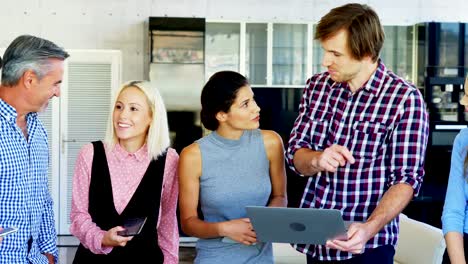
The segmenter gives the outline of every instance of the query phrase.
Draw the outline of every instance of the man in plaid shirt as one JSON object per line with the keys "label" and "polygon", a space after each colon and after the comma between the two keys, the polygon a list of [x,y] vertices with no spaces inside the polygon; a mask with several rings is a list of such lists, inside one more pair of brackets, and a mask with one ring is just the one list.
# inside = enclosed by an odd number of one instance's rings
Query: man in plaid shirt
{"label": "man in plaid shirt", "polygon": [[423,98],[417,88],[387,69],[378,56],[384,41],[384,33],[377,14],[368,5],[348,4],[333,9],[319,21],[315,35],[324,50],[323,64],[329,71],[312,76],[308,81],[301,101],[299,115],[292,130],[286,155],[290,167],[298,174],[309,177],[301,202],[302,208],[320,208],[341,210],[344,220],[354,222],[348,227],[348,241],[331,240],[325,245],[295,245],[298,250],[307,254],[307,263],[392,263],[398,234],[399,214],[420,189],[424,173],[424,159],[428,133],[428,119]]}

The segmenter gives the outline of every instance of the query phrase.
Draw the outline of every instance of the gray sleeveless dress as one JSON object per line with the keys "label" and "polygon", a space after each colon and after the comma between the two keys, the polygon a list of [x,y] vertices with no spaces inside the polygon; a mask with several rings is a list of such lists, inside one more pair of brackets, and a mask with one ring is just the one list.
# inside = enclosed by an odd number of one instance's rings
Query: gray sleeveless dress
{"label": "gray sleeveless dress", "polygon": [[[202,174],[200,180],[200,202],[205,222],[221,222],[246,217],[245,206],[251,205],[260,206],[267,205],[271,191],[271,183],[269,173],[269,165],[260,129],[255,130],[245,130],[243,134],[239,140],[232,140],[221,137],[215,132],[197,141],[200,147],[202,160]],[[238,243],[230,243],[222,242],[220,237],[212,239],[199,239],[196,246],[198,252],[194,263],[209,264],[220,263],[224,264],[255,263],[273,263],[272,248],[271,243],[257,243],[256,245],[248,246]]]}

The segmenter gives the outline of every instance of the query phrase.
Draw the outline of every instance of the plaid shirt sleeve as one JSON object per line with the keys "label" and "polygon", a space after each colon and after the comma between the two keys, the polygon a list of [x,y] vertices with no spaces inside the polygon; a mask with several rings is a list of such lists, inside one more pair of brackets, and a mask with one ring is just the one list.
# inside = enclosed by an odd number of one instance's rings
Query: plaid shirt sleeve
{"label": "plaid shirt sleeve", "polygon": [[306,84],[306,88],[304,89],[300,105],[299,106],[299,114],[297,118],[294,123],[290,136],[287,149],[285,155],[286,161],[290,168],[300,176],[304,176],[298,171],[296,169],[293,161],[294,155],[299,149],[304,148],[313,149],[310,138],[310,127],[311,113],[310,100],[313,87],[312,86],[315,82],[313,78],[308,80]]}
{"label": "plaid shirt sleeve", "polygon": [[389,163],[387,167],[390,168],[390,186],[400,183],[405,183],[410,185],[414,190],[414,196],[418,195],[423,180],[424,172],[424,162],[426,147],[428,139],[428,118],[424,102],[422,96],[417,89],[410,93],[399,111],[399,116],[396,127],[390,137],[388,156],[385,160]]}

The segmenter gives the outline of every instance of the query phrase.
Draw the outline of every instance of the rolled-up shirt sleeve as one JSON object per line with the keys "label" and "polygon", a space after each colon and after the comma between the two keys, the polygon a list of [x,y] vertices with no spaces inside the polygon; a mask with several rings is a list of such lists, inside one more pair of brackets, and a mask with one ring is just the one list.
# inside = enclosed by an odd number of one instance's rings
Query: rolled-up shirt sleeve
{"label": "rolled-up shirt sleeve", "polygon": [[309,79],[306,84],[306,88],[304,89],[300,105],[299,106],[299,114],[294,123],[290,136],[288,144],[288,148],[286,150],[285,157],[289,168],[299,175],[304,176],[294,167],[294,155],[299,149],[303,148],[314,149],[310,141],[310,131],[311,109],[310,105],[311,91],[314,87],[311,87],[313,83],[312,79]]}
{"label": "rolled-up shirt sleeve", "polygon": [[44,203],[44,210],[42,216],[42,221],[40,229],[38,240],[38,245],[41,253],[48,253],[54,256],[56,262],[57,261],[58,255],[58,251],[56,246],[57,238],[55,230],[55,224],[53,210],[53,202],[49,192],[48,193],[47,186],[44,189],[46,199]]}
{"label": "rolled-up shirt sleeve", "polygon": [[468,141],[468,129],[464,129],[459,133],[455,139],[452,152],[450,172],[442,216],[442,228],[444,235],[448,232],[457,232],[463,235],[464,231],[464,226],[466,215],[466,210],[467,200],[465,194],[466,190],[465,189],[467,185],[466,176],[464,165],[467,153]]}
{"label": "rolled-up shirt sleeve", "polygon": [[405,183],[411,186],[414,191],[414,196],[418,195],[424,176],[424,162],[428,138],[429,129],[428,122],[428,116],[422,96],[416,89],[409,94],[399,110],[395,128],[391,134],[389,140],[388,155],[386,158],[390,172],[390,186],[401,183]]}

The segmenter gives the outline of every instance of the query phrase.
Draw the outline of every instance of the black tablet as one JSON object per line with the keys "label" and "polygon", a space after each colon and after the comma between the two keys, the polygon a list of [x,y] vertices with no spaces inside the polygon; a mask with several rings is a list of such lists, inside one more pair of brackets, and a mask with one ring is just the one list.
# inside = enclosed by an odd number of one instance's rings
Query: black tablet
{"label": "black tablet", "polygon": [[139,218],[134,218],[126,219],[122,225],[122,227],[126,229],[122,231],[118,231],[117,234],[121,236],[133,236],[138,235],[141,231],[145,223],[147,218],[146,217],[143,217]]}

